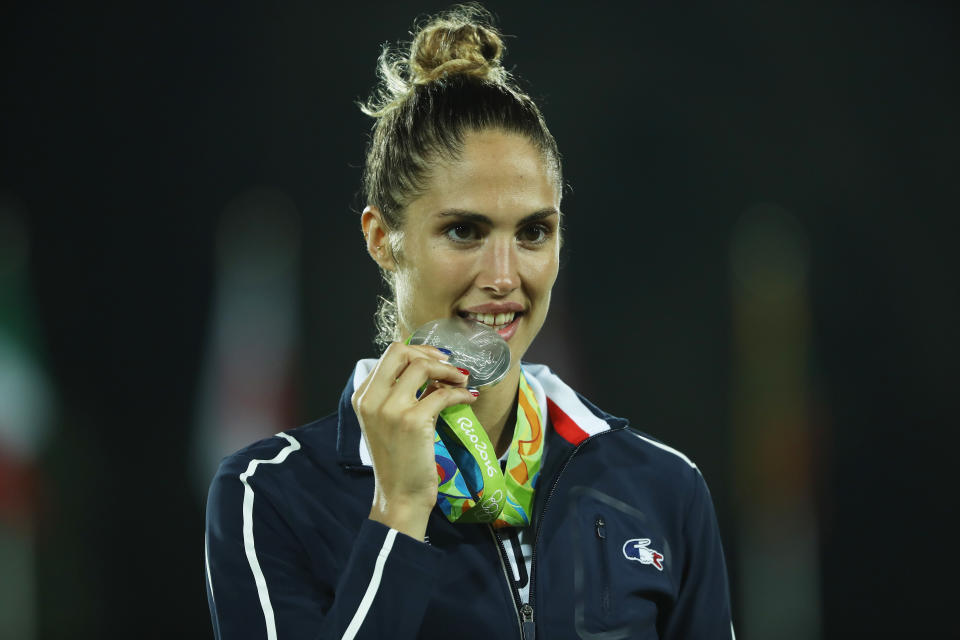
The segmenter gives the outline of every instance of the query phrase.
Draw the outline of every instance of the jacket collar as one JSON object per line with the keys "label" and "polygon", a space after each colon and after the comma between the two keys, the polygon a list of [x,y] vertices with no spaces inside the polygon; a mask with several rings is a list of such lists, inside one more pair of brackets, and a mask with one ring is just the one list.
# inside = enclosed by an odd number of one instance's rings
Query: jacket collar
{"label": "jacket collar", "polygon": [[[540,416],[547,434],[552,431],[570,445],[577,445],[587,438],[603,431],[624,426],[626,421],[603,412],[581,396],[565,383],[545,365],[522,363],[522,369],[541,409],[546,406],[547,416]],[[372,462],[367,444],[362,434],[357,417],[353,409],[351,399],[354,390],[374,368],[377,359],[363,359],[358,362],[341,395],[338,412],[338,427],[337,450],[340,463],[349,467],[372,468]]]}

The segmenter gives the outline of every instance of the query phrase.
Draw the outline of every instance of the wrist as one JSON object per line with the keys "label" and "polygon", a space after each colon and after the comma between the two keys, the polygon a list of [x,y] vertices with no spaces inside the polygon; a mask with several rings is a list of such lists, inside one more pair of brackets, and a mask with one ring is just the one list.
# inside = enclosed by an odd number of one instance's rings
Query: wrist
{"label": "wrist", "polygon": [[421,542],[424,540],[430,512],[434,504],[426,505],[421,502],[410,502],[399,500],[389,500],[376,494],[369,516],[370,519],[381,523]]}

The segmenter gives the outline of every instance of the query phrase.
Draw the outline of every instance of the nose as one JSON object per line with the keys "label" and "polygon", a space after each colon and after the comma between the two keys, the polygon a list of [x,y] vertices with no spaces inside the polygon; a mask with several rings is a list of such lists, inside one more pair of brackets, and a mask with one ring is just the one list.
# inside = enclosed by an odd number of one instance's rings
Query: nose
{"label": "nose", "polygon": [[502,238],[490,237],[480,258],[481,262],[477,283],[479,287],[496,296],[504,296],[512,292],[520,286],[520,278],[518,268],[518,258],[516,244],[512,237]]}

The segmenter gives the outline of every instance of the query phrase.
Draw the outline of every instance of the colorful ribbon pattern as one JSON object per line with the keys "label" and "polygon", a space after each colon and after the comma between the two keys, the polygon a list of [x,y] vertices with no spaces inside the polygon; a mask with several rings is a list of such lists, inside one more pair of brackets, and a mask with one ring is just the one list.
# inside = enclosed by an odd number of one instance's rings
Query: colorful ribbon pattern
{"label": "colorful ribbon pattern", "polygon": [[451,522],[492,523],[495,528],[510,526],[529,526],[534,494],[539,473],[544,443],[542,411],[523,374],[521,374],[518,392],[518,403],[516,423],[506,462],[506,471],[502,472],[493,446],[469,405],[456,405],[441,412],[434,444],[439,488],[436,503]]}

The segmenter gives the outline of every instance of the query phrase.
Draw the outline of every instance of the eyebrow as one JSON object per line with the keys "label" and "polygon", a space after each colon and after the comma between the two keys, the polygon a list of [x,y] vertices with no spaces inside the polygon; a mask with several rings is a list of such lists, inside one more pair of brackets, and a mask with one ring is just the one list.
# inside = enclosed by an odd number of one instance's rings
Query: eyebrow
{"label": "eyebrow", "polygon": [[[450,209],[439,212],[437,215],[442,218],[447,217],[454,217],[472,222],[483,224],[489,226],[493,226],[493,221],[488,217],[482,214],[468,210],[456,209]],[[518,221],[517,226],[518,227],[559,214],[556,208],[551,207],[530,214]]]}

